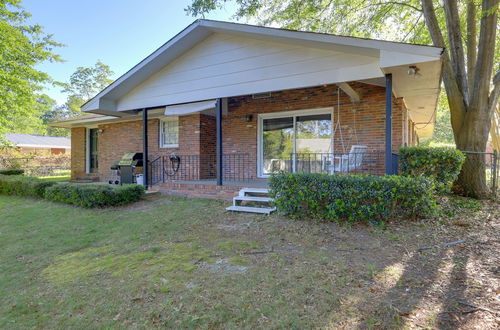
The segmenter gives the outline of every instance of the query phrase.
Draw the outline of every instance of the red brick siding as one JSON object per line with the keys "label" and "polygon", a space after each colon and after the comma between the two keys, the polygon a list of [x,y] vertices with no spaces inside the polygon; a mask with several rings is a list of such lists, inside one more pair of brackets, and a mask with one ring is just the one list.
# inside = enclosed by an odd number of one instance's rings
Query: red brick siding
{"label": "red brick siding", "polygon": [[[362,96],[362,100],[359,104],[352,103],[349,97],[341,90],[339,103],[337,96],[338,86],[333,85],[277,92],[273,92],[271,98],[255,99],[250,96],[237,97],[229,99],[229,115],[223,118],[223,147],[224,153],[248,153],[250,162],[249,171],[252,177],[256,176],[257,166],[257,133],[258,114],[330,107],[335,107],[335,118],[337,114],[337,105],[340,104],[340,120],[342,128],[342,140],[338,132],[335,138],[336,152],[340,153],[344,152],[341,142],[348,153],[352,144],[366,145],[371,149],[383,151],[385,144],[385,87],[356,83],[350,84]],[[393,99],[393,151],[396,151],[402,145],[403,137],[402,112],[402,102],[398,99]],[[246,117],[250,114],[254,116],[252,122],[247,122]],[[383,170],[383,163],[379,163],[378,167]]]}
{"label": "red brick siding", "polygon": [[76,179],[80,177],[86,176],[86,128],[83,127],[71,128],[71,175],[72,179]]}
{"label": "red brick siding", "polygon": [[[316,87],[277,92],[273,92],[271,98],[255,99],[250,96],[245,96],[230,98],[228,104],[228,115],[223,117],[223,150],[225,154],[248,154],[248,177],[255,177],[257,172],[257,130],[258,114],[264,113],[333,107],[337,110],[337,93],[338,89],[336,85]],[[361,144],[380,151],[384,151],[385,135],[385,88],[361,83],[350,84],[362,97],[362,102],[353,104],[345,93],[340,92],[340,119],[342,127],[343,140],[338,134],[335,139],[336,151],[342,152],[342,139],[347,153],[353,144]],[[203,114],[195,114],[179,117],[179,148],[159,148],[160,122],[157,118],[148,121],[149,128],[148,132],[150,160],[160,156],[167,156],[172,152],[182,155],[215,155],[215,117]],[[103,181],[111,174],[110,166],[126,152],[142,152],[142,121],[137,121],[98,125],[102,132],[99,136],[99,176]],[[72,128],[72,178],[85,173],[85,128]],[[394,98],[393,107],[393,150],[396,151],[403,143],[404,130],[403,101]],[[207,166],[200,168],[199,178],[206,178],[212,169],[207,167],[208,162],[202,159],[198,162]],[[247,122],[247,117],[250,113],[253,117],[252,122]],[[227,168],[226,171],[235,172],[234,168]]]}

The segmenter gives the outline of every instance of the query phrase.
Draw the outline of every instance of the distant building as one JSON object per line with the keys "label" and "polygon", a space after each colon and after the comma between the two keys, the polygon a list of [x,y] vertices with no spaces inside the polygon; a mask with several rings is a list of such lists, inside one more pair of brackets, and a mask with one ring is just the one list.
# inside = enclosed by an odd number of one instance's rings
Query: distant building
{"label": "distant building", "polygon": [[49,136],[15,133],[5,134],[5,138],[12,143],[14,148],[19,151],[23,153],[33,153],[37,152],[40,153],[63,154],[70,153],[71,149],[71,140],[69,137]]}

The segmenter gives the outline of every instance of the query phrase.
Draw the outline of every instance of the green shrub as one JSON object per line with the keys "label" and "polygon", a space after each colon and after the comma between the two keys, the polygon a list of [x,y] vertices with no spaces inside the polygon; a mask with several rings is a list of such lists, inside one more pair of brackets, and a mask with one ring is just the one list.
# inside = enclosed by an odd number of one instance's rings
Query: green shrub
{"label": "green shrub", "polygon": [[24,174],[24,170],[20,169],[6,169],[4,170],[0,170],[0,175],[22,175]]}
{"label": "green shrub", "polygon": [[423,217],[433,215],[438,208],[433,194],[434,188],[434,181],[428,178],[415,178],[400,176],[337,175],[315,174],[279,174],[271,177],[270,182],[270,194],[274,199],[278,211],[293,217],[300,217],[324,220],[351,221],[366,220],[375,223],[397,217]]}
{"label": "green shrub", "polygon": [[133,184],[133,185],[113,186],[98,184],[59,183],[48,188],[45,193],[45,198],[55,201],[72,204],[82,207],[88,208],[116,206],[125,204],[139,200],[143,196],[144,192],[143,186]]}
{"label": "green shrub", "polygon": [[433,178],[436,182],[436,192],[443,193],[449,192],[453,183],[458,177],[465,159],[464,153],[456,149],[439,147],[434,148],[428,147],[401,147],[399,153],[400,171],[402,175],[416,177],[420,177],[424,176]]}
{"label": "green shrub", "polygon": [[16,176],[12,176],[0,175],[0,194],[12,195],[25,196],[38,197],[40,198],[44,197],[45,191],[47,188],[57,183],[51,182],[41,180],[37,178],[30,177]]}

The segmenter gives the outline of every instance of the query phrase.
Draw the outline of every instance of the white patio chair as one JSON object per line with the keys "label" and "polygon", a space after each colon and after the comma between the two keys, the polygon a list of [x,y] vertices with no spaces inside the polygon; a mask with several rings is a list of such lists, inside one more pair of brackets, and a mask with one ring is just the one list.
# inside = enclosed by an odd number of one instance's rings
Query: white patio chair
{"label": "white patio chair", "polygon": [[361,167],[364,155],[368,147],[363,145],[352,145],[351,149],[349,154],[345,154],[336,156],[333,154],[327,155],[323,155],[322,160],[322,167],[323,171],[328,171],[333,174],[334,173],[348,173]]}

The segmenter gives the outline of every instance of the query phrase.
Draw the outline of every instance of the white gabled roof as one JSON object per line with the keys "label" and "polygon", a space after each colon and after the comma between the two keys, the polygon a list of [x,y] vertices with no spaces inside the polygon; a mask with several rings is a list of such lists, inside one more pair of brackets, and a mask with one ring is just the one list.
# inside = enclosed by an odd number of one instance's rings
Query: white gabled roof
{"label": "white gabled roof", "polygon": [[[428,121],[435,108],[439,91],[442,48],[429,46],[341,36],[321,33],[304,32],[234,23],[206,20],[197,20],[191,24],[107,87],[82,107],[83,111],[115,116],[126,111],[201,101],[221,97],[227,97],[298,88],[349,81],[371,80],[381,78],[387,73],[393,73],[394,91],[397,97],[404,97],[409,110],[414,112],[413,120],[417,122]],[[219,47],[228,49],[226,56],[236,56],[219,63],[213,59],[203,70],[186,70],[192,61],[197,64],[213,55]],[[238,66],[248,64],[253,54],[258,51],[262,61],[272,60],[244,73],[238,71]],[[406,73],[409,64],[418,64],[421,75],[420,80],[410,79]],[[280,64],[280,59],[273,58],[265,50],[275,45],[282,48],[276,48],[275,53],[283,53],[284,65]],[[239,46],[248,44],[244,60],[236,51],[235,39],[239,42]],[[295,59],[310,56],[309,62],[300,62]],[[185,75],[180,75],[175,65],[181,66]],[[200,78],[194,83],[187,78]],[[432,124],[426,129],[432,131]],[[209,43],[212,49],[206,50]]]}
{"label": "white gabled roof", "polygon": [[18,147],[24,147],[47,148],[71,148],[71,139],[67,137],[37,135],[16,133],[5,134],[5,138],[14,145]]}

